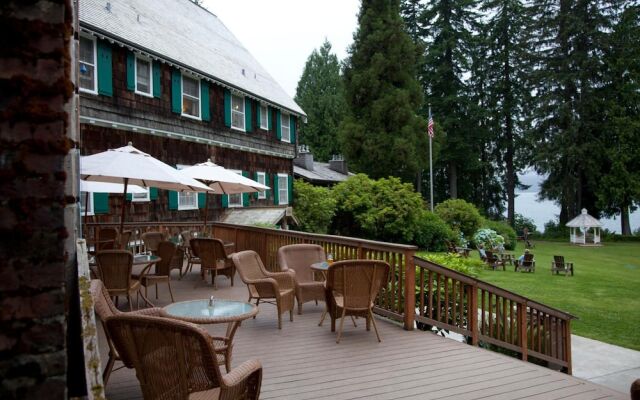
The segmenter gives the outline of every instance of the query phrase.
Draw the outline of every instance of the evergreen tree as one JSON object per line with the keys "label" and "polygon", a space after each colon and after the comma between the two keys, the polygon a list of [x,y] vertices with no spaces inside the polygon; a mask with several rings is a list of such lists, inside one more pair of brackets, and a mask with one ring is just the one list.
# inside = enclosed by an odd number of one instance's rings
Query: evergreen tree
{"label": "evergreen tree", "polygon": [[427,51],[422,81],[425,87],[425,98],[433,107],[434,118],[446,135],[440,154],[439,167],[446,168],[448,184],[448,193],[451,198],[470,197],[473,193],[480,166],[477,156],[477,141],[474,135],[474,127],[468,116],[469,106],[468,90],[464,75],[469,72],[470,52],[472,47],[473,33],[477,26],[476,0],[436,0],[429,3],[421,16],[421,23],[424,28]]}
{"label": "evergreen tree", "polygon": [[336,55],[331,52],[331,45],[326,39],[319,50],[314,49],[308,58],[302,75],[297,87],[295,100],[307,114],[308,121],[300,133],[300,142],[309,146],[316,160],[328,161],[332,155],[342,153],[338,140],[338,129],[345,113],[344,83],[340,71],[340,64]]}
{"label": "evergreen tree", "polygon": [[640,157],[637,152],[640,147],[640,62],[640,5],[631,5],[624,10],[614,30],[604,59],[606,84],[603,90],[603,99],[602,108],[606,110],[602,148],[607,158],[598,187],[598,204],[606,216],[621,215],[621,234],[630,236],[629,212],[635,210],[640,200]]}
{"label": "evergreen tree", "polygon": [[373,178],[396,176],[407,182],[413,182],[418,171],[424,165],[426,142],[426,121],[417,115],[422,103],[420,86],[415,78],[416,74],[413,57],[406,56],[415,52],[414,44],[404,30],[404,25],[399,13],[399,2],[384,0],[363,0],[358,18],[358,28],[345,65],[345,85],[348,113],[340,129],[342,141],[346,157],[356,171],[366,173]]}
{"label": "evergreen tree", "polygon": [[512,227],[515,221],[515,189],[518,183],[517,172],[525,166],[526,155],[522,152],[524,132],[529,119],[528,110],[530,95],[529,79],[531,71],[530,52],[530,38],[531,20],[522,0],[488,0],[483,5],[482,9],[486,15],[490,16],[486,23],[486,34],[487,49],[481,53],[487,54],[486,85],[483,89],[487,91],[488,96],[486,109],[491,116],[489,124],[495,145],[496,157],[506,194],[507,204],[507,219]]}

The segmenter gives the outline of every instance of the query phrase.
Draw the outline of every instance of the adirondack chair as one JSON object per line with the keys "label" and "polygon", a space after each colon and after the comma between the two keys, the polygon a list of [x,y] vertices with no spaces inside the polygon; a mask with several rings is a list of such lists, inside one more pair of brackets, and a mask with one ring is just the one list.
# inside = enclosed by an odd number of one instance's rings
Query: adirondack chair
{"label": "adirondack chair", "polygon": [[487,250],[485,251],[486,255],[486,261],[489,266],[494,270],[501,268],[505,271],[506,271],[506,267],[504,263],[493,251]]}
{"label": "adirondack chair", "polygon": [[535,272],[535,266],[534,255],[531,253],[525,253],[524,258],[522,261],[517,263],[515,267],[515,271],[517,272],[521,270],[521,271],[530,272]]}
{"label": "adirondack chair", "polygon": [[574,274],[574,269],[573,262],[565,262],[564,258],[563,256],[559,256],[553,255],[554,260],[551,263],[551,272],[557,275],[561,272],[568,276],[570,271],[572,277]]}

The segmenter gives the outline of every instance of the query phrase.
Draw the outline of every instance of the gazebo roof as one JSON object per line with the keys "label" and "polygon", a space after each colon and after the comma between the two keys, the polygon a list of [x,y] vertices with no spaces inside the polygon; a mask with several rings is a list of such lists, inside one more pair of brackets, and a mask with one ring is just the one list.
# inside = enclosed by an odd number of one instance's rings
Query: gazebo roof
{"label": "gazebo roof", "polygon": [[579,215],[570,221],[566,224],[567,227],[580,228],[602,227],[602,223],[597,219],[587,213],[587,210],[583,208],[580,215]]}

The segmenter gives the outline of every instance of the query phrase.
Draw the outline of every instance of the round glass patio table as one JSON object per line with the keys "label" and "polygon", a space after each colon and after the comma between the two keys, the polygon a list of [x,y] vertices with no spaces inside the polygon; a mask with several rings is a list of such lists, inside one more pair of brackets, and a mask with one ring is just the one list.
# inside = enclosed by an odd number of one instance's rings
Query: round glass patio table
{"label": "round glass patio table", "polygon": [[258,313],[258,309],[255,305],[241,301],[218,299],[213,299],[213,305],[210,305],[210,299],[201,299],[174,303],[164,307],[163,312],[169,317],[199,324],[208,324],[236,322],[237,323],[254,316]]}

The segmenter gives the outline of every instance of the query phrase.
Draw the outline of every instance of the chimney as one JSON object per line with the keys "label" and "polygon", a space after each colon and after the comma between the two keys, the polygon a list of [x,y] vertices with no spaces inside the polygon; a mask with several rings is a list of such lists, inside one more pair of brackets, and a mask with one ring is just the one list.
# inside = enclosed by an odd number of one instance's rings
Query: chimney
{"label": "chimney", "polygon": [[308,146],[304,145],[300,145],[298,149],[298,156],[294,160],[294,165],[298,166],[310,171],[314,170],[313,154],[309,150]]}
{"label": "chimney", "polygon": [[329,169],[341,173],[345,175],[349,175],[348,174],[347,164],[342,155],[333,155],[331,160],[329,162]]}

